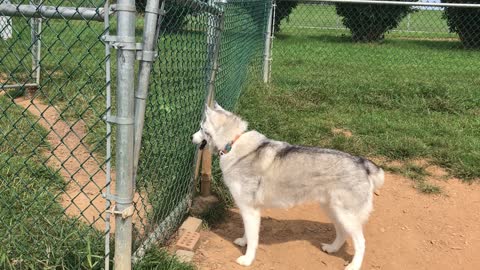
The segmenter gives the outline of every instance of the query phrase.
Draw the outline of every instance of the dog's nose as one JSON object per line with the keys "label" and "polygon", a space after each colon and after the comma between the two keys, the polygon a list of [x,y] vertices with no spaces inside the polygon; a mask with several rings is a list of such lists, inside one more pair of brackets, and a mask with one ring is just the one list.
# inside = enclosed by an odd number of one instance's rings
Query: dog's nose
{"label": "dog's nose", "polygon": [[203,150],[205,147],[207,143],[207,141],[206,140],[202,140],[202,141],[199,148],[201,149],[199,150]]}

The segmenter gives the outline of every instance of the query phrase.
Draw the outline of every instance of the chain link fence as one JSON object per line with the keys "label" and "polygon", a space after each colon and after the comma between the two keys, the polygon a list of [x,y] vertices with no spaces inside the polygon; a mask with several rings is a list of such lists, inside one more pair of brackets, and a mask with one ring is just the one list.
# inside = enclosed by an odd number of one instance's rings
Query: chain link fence
{"label": "chain link fence", "polygon": [[[191,136],[198,128],[209,93],[215,93],[216,99],[227,108],[233,109],[248,79],[261,78],[270,1],[260,0],[235,0],[224,3],[189,0],[148,1],[56,0],[0,0],[0,179],[0,269],[109,269],[114,245],[121,241],[122,249],[115,248],[117,252],[128,252],[131,246],[135,259],[140,259],[152,244],[167,239],[185,217],[197,188],[194,184],[194,171],[197,149],[191,142]],[[144,130],[137,171],[132,156],[136,155],[139,137],[131,132]],[[145,124],[137,124],[143,113],[137,111],[145,100]],[[130,220],[132,221],[133,243],[128,245]],[[115,269],[128,269],[129,262],[121,262]],[[129,206],[132,202],[135,210],[131,218]],[[160,21],[152,26],[151,16]],[[135,108],[135,123],[130,116]],[[151,76],[148,65],[153,62]],[[134,98],[133,83],[137,86]],[[136,65],[132,56],[140,60]],[[133,168],[134,179],[129,179]],[[133,69],[140,72],[134,77]]]}
{"label": "chain link fence", "polygon": [[140,219],[136,225],[135,248],[138,248],[134,258],[140,257],[153,242],[166,240],[180,223],[187,212],[195,192],[194,177],[194,169],[197,147],[191,144],[191,135],[198,129],[204,107],[207,101],[208,91],[214,89],[217,102],[232,110],[249,78],[260,78],[268,10],[270,4],[262,0],[234,1],[222,3],[200,5],[194,1],[165,1],[165,16],[162,21],[157,60],[154,65],[151,85],[145,119],[145,127],[137,181],[137,192],[141,199],[136,207]]}
{"label": "chain link fence", "polygon": [[275,18],[275,29],[278,35],[330,35],[345,36],[356,42],[376,42],[402,38],[447,41],[451,41],[451,47],[458,48],[480,48],[480,36],[479,32],[480,22],[480,2],[474,0],[444,1],[362,1],[332,1],[308,0],[304,1],[290,0],[278,0]]}
{"label": "chain link fence", "polygon": [[[424,2],[386,1],[298,1],[278,0],[275,15],[275,36],[273,48],[272,81],[278,88],[295,85],[299,91],[292,90],[292,95],[299,95],[312,102],[321,100],[313,113],[331,115],[346,126],[353,126],[352,114],[369,122],[367,128],[358,128],[358,137],[363,136],[361,140],[349,139],[347,143],[333,140],[332,146],[350,151],[349,145],[357,144],[366,156],[383,148],[380,154],[393,159],[413,159],[425,157],[428,152],[436,151],[430,158],[460,179],[473,179],[478,177],[476,147],[478,120],[480,74],[480,1],[456,1],[428,3]],[[369,136],[381,137],[386,134],[403,143],[396,143],[387,139],[374,151],[368,149]],[[426,130],[430,127],[437,133],[429,136],[411,130]],[[458,141],[445,140],[445,133],[457,137]],[[345,100],[358,105],[346,107]],[[444,126],[455,127],[448,131]]]}
{"label": "chain link fence", "polygon": [[[104,252],[105,219],[106,201],[101,197],[105,186],[105,141],[107,136],[102,118],[105,112],[105,63],[107,59],[104,45],[100,38],[105,30],[102,11],[103,1],[39,1],[1,0],[0,5],[0,161],[0,252],[0,269],[101,269],[107,257]],[[55,14],[54,10],[62,7],[71,7]]]}
{"label": "chain link fence", "polygon": [[[364,1],[308,0],[304,1],[288,0],[278,0],[275,12],[275,40],[272,53],[273,63],[273,78],[282,78],[283,74],[274,72],[284,72],[283,67],[291,64],[306,54],[314,54],[322,61],[318,63],[319,71],[326,72],[344,60],[344,64],[353,67],[361,63],[366,67],[361,70],[349,70],[346,66],[342,67],[345,71],[344,76],[359,76],[357,82],[365,81],[368,77],[371,82],[393,77],[398,83],[415,84],[411,86],[425,88],[425,92],[437,93],[442,90],[441,96],[446,97],[445,87],[462,91],[466,94],[478,90],[478,83],[480,36],[480,2],[475,0],[443,1],[428,0],[415,2],[401,1]],[[435,83],[426,83],[435,77]]]}

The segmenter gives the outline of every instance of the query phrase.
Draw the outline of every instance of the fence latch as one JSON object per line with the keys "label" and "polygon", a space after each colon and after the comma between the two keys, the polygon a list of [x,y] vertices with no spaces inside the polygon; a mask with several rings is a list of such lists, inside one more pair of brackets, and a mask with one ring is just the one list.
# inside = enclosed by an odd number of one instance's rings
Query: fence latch
{"label": "fence latch", "polygon": [[104,116],[103,119],[104,120],[109,123],[112,123],[122,125],[133,125],[134,123],[134,118],[132,117],[128,118],[124,117],[112,116]]}
{"label": "fence latch", "polygon": [[[121,215],[123,219],[125,219],[131,216],[133,216],[135,208],[131,199],[125,199],[119,198],[119,197],[112,194],[108,194],[104,193],[101,195],[108,200],[113,201],[113,202],[110,209],[106,211],[114,215]],[[131,204],[130,206],[126,208],[122,211],[118,211],[116,206],[116,202]]]}
{"label": "fence latch", "polygon": [[138,51],[142,50],[144,44],[140,43],[136,43],[135,37],[125,36],[121,36],[103,35],[101,39],[112,47],[116,49],[120,48],[124,50],[129,50]]}

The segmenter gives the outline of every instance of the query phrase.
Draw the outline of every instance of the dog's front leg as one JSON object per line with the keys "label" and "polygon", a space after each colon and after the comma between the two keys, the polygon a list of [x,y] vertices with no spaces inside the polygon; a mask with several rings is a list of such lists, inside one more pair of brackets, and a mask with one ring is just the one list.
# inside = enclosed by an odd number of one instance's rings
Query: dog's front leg
{"label": "dog's front leg", "polygon": [[236,261],[239,265],[248,266],[252,263],[255,258],[256,250],[258,245],[259,235],[259,230],[261,217],[260,214],[260,210],[251,207],[247,207],[243,206],[245,207],[240,207],[240,211],[243,221],[244,225],[247,248],[245,255],[239,257]]}

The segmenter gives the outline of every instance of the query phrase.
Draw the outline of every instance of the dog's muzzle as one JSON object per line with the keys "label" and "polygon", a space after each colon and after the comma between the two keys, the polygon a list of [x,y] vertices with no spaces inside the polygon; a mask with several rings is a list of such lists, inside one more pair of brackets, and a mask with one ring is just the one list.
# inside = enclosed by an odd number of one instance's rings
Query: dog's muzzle
{"label": "dog's muzzle", "polygon": [[207,144],[207,142],[204,138],[204,141],[203,139],[199,147],[200,150],[203,150]]}

